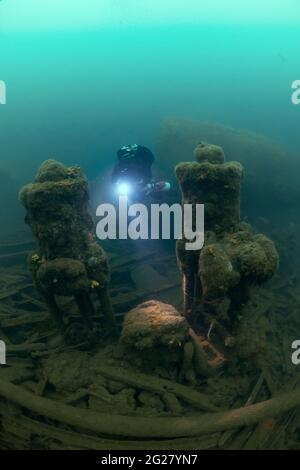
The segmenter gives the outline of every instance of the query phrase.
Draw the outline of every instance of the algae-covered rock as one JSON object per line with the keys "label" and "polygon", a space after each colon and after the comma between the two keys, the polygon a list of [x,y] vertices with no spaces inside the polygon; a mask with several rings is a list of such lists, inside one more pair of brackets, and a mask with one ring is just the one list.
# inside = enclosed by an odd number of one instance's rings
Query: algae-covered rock
{"label": "algae-covered rock", "polygon": [[265,236],[261,234],[256,235],[250,232],[247,227],[243,231],[243,226],[239,226],[238,231],[226,234],[213,244],[206,243],[199,257],[199,274],[202,284],[206,289],[205,293],[211,297],[218,298],[242,281],[244,286],[245,283],[254,284],[261,284],[271,279],[278,267],[279,259],[277,251],[273,242]]}
{"label": "algae-covered rock", "polygon": [[[272,278],[278,267],[279,259],[277,251],[273,242],[262,234],[253,235],[247,242],[241,242],[233,247],[231,246],[228,248],[232,261],[236,266],[243,278],[258,284],[264,283]],[[226,241],[230,243],[230,239]]]}
{"label": "algae-covered rock", "polygon": [[183,357],[183,347],[189,336],[189,327],[186,321],[178,312],[175,308],[170,305],[155,301],[148,301],[138,306],[129,312],[125,318],[121,337],[120,341],[125,351],[136,364],[140,366],[145,366],[149,370],[159,367],[167,369],[170,367],[174,368],[181,365]]}

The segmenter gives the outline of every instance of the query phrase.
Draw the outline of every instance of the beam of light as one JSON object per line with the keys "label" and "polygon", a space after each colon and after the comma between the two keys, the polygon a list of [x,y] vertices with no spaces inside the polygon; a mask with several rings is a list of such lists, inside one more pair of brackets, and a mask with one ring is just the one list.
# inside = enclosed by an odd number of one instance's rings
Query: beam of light
{"label": "beam of light", "polygon": [[300,23],[300,7],[299,0],[197,0],[76,0],[0,0],[0,31],[9,31],[20,32],[95,29],[107,27],[125,27],[168,24],[229,23],[252,23],[256,24],[267,23]]}

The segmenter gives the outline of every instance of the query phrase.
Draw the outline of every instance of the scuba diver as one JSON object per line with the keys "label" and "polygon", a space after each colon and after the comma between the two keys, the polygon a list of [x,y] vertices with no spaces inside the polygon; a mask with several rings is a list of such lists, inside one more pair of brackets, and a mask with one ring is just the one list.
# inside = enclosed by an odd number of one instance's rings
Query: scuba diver
{"label": "scuba diver", "polygon": [[112,182],[116,189],[117,194],[120,196],[130,196],[137,200],[140,200],[148,197],[156,199],[160,198],[161,193],[166,192],[170,190],[170,183],[163,181],[154,181],[152,175],[152,166],[155,160],[152,152],[148,148],[135,144],[124,146],[117,151],[118,160],[114,168],[112,176]]}

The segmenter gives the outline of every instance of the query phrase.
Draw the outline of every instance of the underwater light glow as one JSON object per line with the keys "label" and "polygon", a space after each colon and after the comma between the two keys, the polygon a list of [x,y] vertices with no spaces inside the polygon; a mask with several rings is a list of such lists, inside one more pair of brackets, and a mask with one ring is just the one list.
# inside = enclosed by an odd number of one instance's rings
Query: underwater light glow
{"label": "underwater light glow", "polygon": [[116,188],[117,194],[120,196],[126,196],[126,197],[130,194],[132,189],[130,185],[127,183],[123,182],[123,183],[118,184]]}
{"label": "underwater light glow", "polygon": [[254,0],[250,1],[232,0],[188,0],[184,2],[179,0],[121,0],[3,0],[0,4],[0,31],[12,31],[16,32],[29,31],[41,31],[75,29],[93,29],[103,27],[119,27],[162,24],[199,23],[232,23],[236,22],[257,23],[299,23],[299,14],[300,10],[298,0]]}

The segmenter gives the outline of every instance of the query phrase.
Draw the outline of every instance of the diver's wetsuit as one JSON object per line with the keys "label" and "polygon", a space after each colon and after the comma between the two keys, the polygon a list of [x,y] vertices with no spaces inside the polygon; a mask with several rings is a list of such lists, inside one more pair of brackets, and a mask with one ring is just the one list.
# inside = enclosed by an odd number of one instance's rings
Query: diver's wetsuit
{"label": "diver's wetsuit", "polygon": [[129,180],[137,182],[142,185],[146,185],[152,181],[152,172],[151,167],[154,162],[154,157],[151,151],[145,147],[138,145],[128,145],[130,146],[125,146],[118,150],[117,154],[118,158],[118,161],[113,170],[112,179],[113,184],[117,183],[120,178],[124,177]]}

